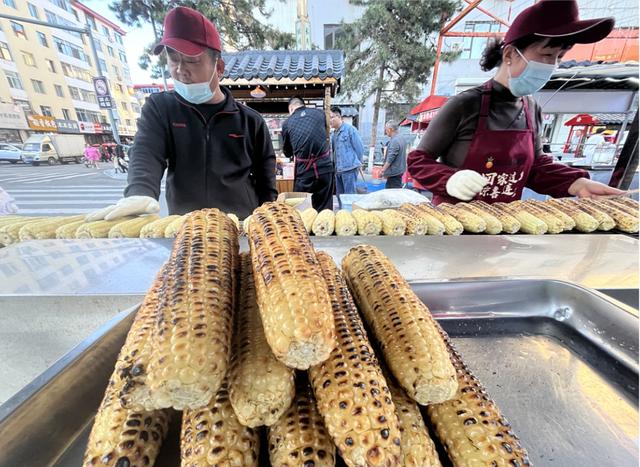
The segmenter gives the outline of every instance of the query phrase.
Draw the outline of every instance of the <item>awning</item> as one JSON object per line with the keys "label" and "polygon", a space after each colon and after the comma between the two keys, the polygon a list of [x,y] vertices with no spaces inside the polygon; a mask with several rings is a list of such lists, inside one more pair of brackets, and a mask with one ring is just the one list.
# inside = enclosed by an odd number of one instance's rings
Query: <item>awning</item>
{"label": "awning", "polygon": [[413,108],[410,112],[411,115],[417,115],[423,112],[427,112],[441,108],[448,99],[448,97],[435,95],[431,95],[426,98],[419,104]]}
{"label": "awning", "polygon": [[565,122],[564,126],[590,126],[597,125],[600,123],[597,119],[592,116],[588,114],[579,114],[574,117],[566,122]]}

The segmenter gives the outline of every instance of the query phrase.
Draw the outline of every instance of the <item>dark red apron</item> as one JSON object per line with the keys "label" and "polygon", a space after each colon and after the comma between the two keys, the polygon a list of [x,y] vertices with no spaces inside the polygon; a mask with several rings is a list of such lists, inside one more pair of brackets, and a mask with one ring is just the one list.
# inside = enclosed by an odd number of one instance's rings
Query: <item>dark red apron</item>
{"label": "dark red apron", "polygon": [[[474,199],[484,201],[488,203],[501,202],[508,202],[520,199],[535,158],[534,133],[527,98],[522,99],[524,112],[527,124],[527,129],[521,130],[489,130],[487,123],[489,115],[492,81],[488,81],[483,87],[481,106],[478,124],[469,148],[467,156],[463,164],[459,169],[471,169],[481,174],[490,181]],[[456,203],[461,200],[447,196],[440,196],[434,195],[433,200],[435,205],[443,202]]]}
{"label": "dark red apron", "polygon": [[[312,166],[314,170],[315,179],[317,180],[319,177],[317,166],[318,160],[323,158],[330,157],[330,151],[328,150],[318,156],[311,154],[309,158],[305,159],[301,158],[297,155],[295,158],[296,163],[293,169],[297,168],[297,163],[304,164],[302,170],[305,174]],[[299,176],[296,169],[294,177]]]}

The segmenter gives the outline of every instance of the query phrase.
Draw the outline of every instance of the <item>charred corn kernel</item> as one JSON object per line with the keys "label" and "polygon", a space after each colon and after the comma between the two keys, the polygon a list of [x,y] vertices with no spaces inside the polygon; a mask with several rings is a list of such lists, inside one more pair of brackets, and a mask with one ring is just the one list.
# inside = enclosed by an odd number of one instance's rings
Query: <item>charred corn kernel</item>
{"label": "charred corn kernel", "polygon": [[382,222],[379,217],[372,213],[361,209],[352,210],[352,214],[356,222],[357,226],[358,235],[363,236],[372,236],[379,235],[382,229]]}
{"label": "charred corn kernel", "polygon": [[185,220],[187,215],[182,215],[175,219],[170,223],[167,226],[164,233],[164,238],[176,238],[177,234]]}
{"label": "charred corn kernel", "polygon": [[449,235],[459,235],[463,232],[464,228],[462,224],[454,217],[447,213],[433,206],[429,203],[422,203],[415,206],[427,214],[432,216],[442,223],[445,229],[445,233]]}
{"label": "charred corn kernel", "polygon": [[159,215],[149,215],[147,216],[137,217],[127,221],[116,224],[109,230],[108,237],[111,238],[139,238],[141,230],[145,225],[160,219]]}
{"label": "charred corn kernel", "polygon": [[625,205],[630,208],[636,213],[638,213],[639,208],[640,210],[640,205],[637,201],[626,196],[622,196],[618,197],[609,199],[613,202],[617,204]]}
{"label": "charred corn kernel", "polygon": [[355,236],[357,233],[357,224],[355,219],[349,211],[345,210],[340,210],[336,213],[335,220],[335,231],[337,236]]}
{"label": "charred corn kernel", "polygon": [[84,459],[83,466],[134,466],[153,465],[168,427],[169,414],[166,410],[147,411],[124,408],[121,404],[120,393],[130,383],[132,374],[143,371],[139,361],[145,358],[145,352],[156,315],[155,306],[165,269],[163,265],[135,317],[119,356],[104,397],[94,421]]}
{"label": "charred corn kernel", "polygon": [[554,205],[546,201],[541,201],[527,200],[526,203],[533,206],[537,207],[549,214],[559,219],[563,223],[564,231],[568,231],[573,230],[576,226],[575,222],[572,217],[567,214],[561,210],[557,209]]}
{"label": "charred corn kernel", "polygon": [[283,203],[265,203],[254,211],[249,233],[249,243],[259,308],[267,340],[276,358],[290,367],[304,370],[327,359],[335,344],[335,332],[330,300],[326,284],[312,244],[297,211]]}
{"label": "charred corn kernel", "polygon": [[482,219],[485,223],[485,228],[484,233],[492,235],[496,235],[501,233],[503,229],[502,224],[499,219],[492,214],[470,203],[459,203],[455,205],[457,209],[468,212]]}
{"label": "charred corn kernel", "polygon": [[443,331],[440,329],[454,364],[459,387],[454,398],[444,403],[434,404],[427,407],[428,418],[435,431],[437,437],[443,445],[453,465],[463,467],[496,465],[501,466],[531,466],[526,451],[512,431],[510,425],[501,414],[497,406],[487,395],[481,384],[469,371]]}
{"label": "charred corn kernel", "polygon": [[327,361],[308,369],[318,409],[324,420],[325,425],[345,462],[351,466],[375,466],[398,465],[401,453],[398,421],[386,382],[369,341],[364,326],[342,275],[329,255],[318,251],[318,258],[328,285],[337,332],[337,344]]}
{"label": "charred corn kernel", "polygon": [[260,438],[258,432],[252,428],[243,426],[236,417],[230,402],[227,382],[225,381],[211,402],[205,407],[187,410],[183,413],[180,444],[182,464],[183,467],[232,466],[243,467],[258,466]]}
{"label": "charred corn kernel", "polygon": [[521,201],[516,201],[511,203],[516,209],[520,209],[533,215],[542,221],[547,225],[547,233],[556,234],[563,232],[565,229],[563,221],[539,207],[538,206]]}
{"label": "charred corn kernel", "polygon": [[313,208],[308,208],[300,213],[303,223],[305,229],[308,233],[312,232],[312,227],[315,220],[319,213]]}
{"label": "charred corn kernel", "polygon": [[138,217],[129,216],[110,221],[101,220],[83,223],[76,231],[76,238],[80,239],[103,238],[107,238],[111,228],[119,224],[133,219],[137,219]]}
{"label": "charred corn kernel", "polygon": [[638,216],[638,209],[626,203],[621,201],[621,198],[605,198],[599,200],[603,202],[607,205],[618,209],[627,213],[631,215]]}
{"label": "charred corn kernel", "polygon": [[562,198],[560,199],[556,199],[557,202],[561,202],[562,204],[588,214],[598,221],[598,231],[608,231],[615,228],[615,221],[605,212],[579,200],[567,198]]}
{"label": "charred corn kernel", "polygon": [[502,232],[509,234],[515,234],[521,229],[521,225],[517,218],[507,212],[507,211],[500,209],[493,205],[480,201],[473,201],[467,205],[477,210],[493,216],[499,220],[502,226]]}
{"label": "charred corn kernel", "polygon": [[437,208],[445,213],[450,215],[459,221],[467,232],[476,233],[483,233],[486,229],[486,223],[481,217],[469,211],[457,207],[457,205],[453,205],[446,203],[440,203]]}
{"label": "charred corn kernel", "polygon": [[582,200],[581,201],[587,204],[607,213],[615,222],[617,229],[627,233],[638,233],[639,223],[638,217],[634,214],[630,214],[627,212],[612,205],[608,204],[603,201],[592,199]]}
{"label": "charred corn kernel", "polygon": [[56,229],[55,236],[56,239],[76,239],[76,233],[78,228],[85,223],[84,218],[83,220],[72,222],[61,226]]}
{"label": "charred corn kernel", "polygon": [[268,429],[269,457],[271,466],[297,466],[331,467],[335,466],[335,447],[324,426],[311,390],[306,381],[298,383],[294,402],[281,418]]}
{"label": "charred corn kernel", "polygon": [[372,211],[373,214],[379,217],[382,223],[382,234],[390,236],[401,236],[405,234],[406,228],[406,223],[403,218],[396,214],[395,210],[389,209],[381,211]]}
{"label": "charred corn kernel", "polygon": [[597,230],[599,223],[594,217],[585,212],[565,203],[560,202],[555,199],[550,199],[547,203],[571,217],[574,221],[576,230],[587,233]]}
{"label": "charred corn kernel", "polygon": [[528,234],[539,235],[545,234],[548,230],[548,226],[545,222],[521,207],[514,205],[514,203],[495,203],[491,206],[494,206],[498,209],[503,210],[514,216],[521,224],[520,232]]}
{"label": "charred corn kernel", "polygon": [[227,216],[231,219],[233,223],[236,227],[239,232],[240,230],[240,222],[237,216],[238,215],[236,215],[232,213],[227,213]]}
{"label": "charred corn kernel", "polygon": [[0,229],[0,244],[7,246],[19,241],[19,232],[24,226],[42,221],[44,217],[21,217],[5,224]]}
{"label": "charred corn kernel", "polygon": [[426,235],[428,231],[428,223],[423,218],[398,210],[394,210],[395,214],[401,218],[405,223],[406,228],[404,233],[407,235]]}
{"label": "charred corn kernel", "polygon": [[311,231],[316,235],[319,236],[329,236],[334,233],[335,225],[335,215],[332,210],[328,209],[324,209],[316,217],[313,222]]}
{"label": "charred corn kernel", "polygon": [[342,265],[348,285],[371,330],[373,331],[393,375],[410,396],[420,404],[428,404],[445,401],[454,396],[457,386],[454,370],[444,343],[427,308],[414,293],[409,285],[388,258],[377,248],[367,245],[360,245],[351,249],[344,259]]}
{"label": "charred corn kernel", "polygon": [[250,215],[244,219],[242,223],[242,232],[244,235],[248,235],[249,229],[249,224],[251,221],[251,215]]}
{"label": "charred corn kernel", "polygon": [[166,275],[158,308],[157,324],[154,330],[153,345],[146,382],[149,386],[152,408],[172,407],[178,410],[206,406],[220,388],[226,373],[229,359],[236,288],[236,275],[238,264],[238,234],[234,224],[226,215],[217,209],[204,209],[187,215],[178,233],[169,259],[170,273]]}
{"label": "charred corn kernel", "polygon": [[254,427],[273,424],[289,408],[295,394],[294,372],[275,358],[266,340],[258,309],[250,255],[244,252],[241,256],[240,298],[238,304],[233,349],[229,373],[230,398],[235,414],[243,425]]}
{"label": "charred corn kernel", "polygon": [[161,218],[144,225],[140,231],[140,238],[165,238],[165,231],[167,226],[176,219],[181,216],[175,215],[165,217]]}
{"label": "charred corn kernel", "polygon": [[20,241],[34,240],[47,239],[51,239],[55,238],[57,228],[64,225],[84,219],[84,216],[67,216],[63,217],[54,217],[23,225],[20,229],[18,235]]}
{"label": "charred corn kernel", "polygon": [[399,210],[400,212],[414,217],[427,224],[427,235],[443,235],[445,231],[445,226],[440,220],[432,215],[427,213],[426,210],[422,209],[415,205],[407,203],[401,206]]}

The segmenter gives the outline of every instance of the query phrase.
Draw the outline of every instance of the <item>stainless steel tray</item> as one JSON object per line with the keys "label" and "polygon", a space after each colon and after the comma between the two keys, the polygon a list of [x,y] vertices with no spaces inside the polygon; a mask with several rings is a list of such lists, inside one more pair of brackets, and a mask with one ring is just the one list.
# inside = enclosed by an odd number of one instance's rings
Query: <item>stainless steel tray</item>
{"label": "stainless steel tray", "polygon": [[[597,292],[559,281],[495,280],[428,283],[412,283],[413,287],[448,332],[470,368],[479,378],[518,434],[535,465],[574,466],[595,465],[638,466],[638,312]],[[76,466],[80,463],[93,416],[132,318],[131,309],[117,316],[0,408],[0,466],[39,465]],[[156,465],[176,465],[177,440],[175,436],[166,442]]]}

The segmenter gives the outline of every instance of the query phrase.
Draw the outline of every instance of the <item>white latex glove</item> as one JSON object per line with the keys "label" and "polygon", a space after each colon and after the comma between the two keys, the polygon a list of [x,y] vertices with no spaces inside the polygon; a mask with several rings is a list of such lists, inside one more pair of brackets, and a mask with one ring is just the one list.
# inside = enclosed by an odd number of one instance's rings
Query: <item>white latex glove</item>
{"label": "white latex glove", "polygon": [[107,220],[114,220],[122,217],[134,215],[154,214],[160,211],[160,206],[158,201],[151,197],[145,196],[131,196],[121,199],[115,204],[90,213],[85,218],[86,221]]}
{"label": "white latex glove", "polygon": [[488,183],[487,179],[477,172],[472,170],[460,170],[453,174],[448,180],[446,184],[446,192],[452,197],[465,201],[469,201],[475,197],[484,187]]}

